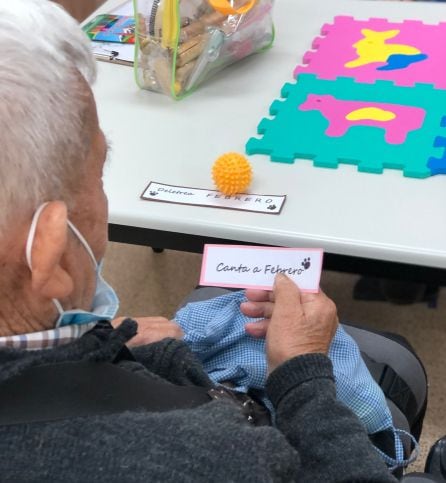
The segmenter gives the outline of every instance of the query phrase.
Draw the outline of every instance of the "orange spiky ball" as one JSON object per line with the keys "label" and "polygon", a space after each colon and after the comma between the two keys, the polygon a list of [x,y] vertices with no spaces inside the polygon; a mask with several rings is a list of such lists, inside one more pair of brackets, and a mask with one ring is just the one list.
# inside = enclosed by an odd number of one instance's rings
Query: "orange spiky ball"
{"label": "orange spiky ball", "polygon": [[250,164],[246,157],[238,153],[232,152],[221,155],[214,163],[212,169],[212,178],[218,190],[226,195],[233,195],[242,192],[248,188],[252,180],[252,169]]}

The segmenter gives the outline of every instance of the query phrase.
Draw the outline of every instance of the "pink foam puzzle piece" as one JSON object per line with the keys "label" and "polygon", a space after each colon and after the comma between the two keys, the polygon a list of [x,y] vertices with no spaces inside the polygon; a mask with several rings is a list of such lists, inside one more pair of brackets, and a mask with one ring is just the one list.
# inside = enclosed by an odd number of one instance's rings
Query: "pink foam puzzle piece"
{"label": "pink foam puzzle piece", "polygon": [[[352,101],[337,99],[331,95],[325,95],[309,94],[304,102],[297,108],[302,111],[317,110],[329,121],[329,125],[325,133],[327,136],[336,137],[344,136],[349,128],[357,125],[375,127],[381,128],[385,130],[385,140],[390,144],[403,144],[409,132],[420,128],[423,124],[425,116],[425,110],[417,107],[395,104],[374,102]],[[353,113],[357,113],[357,119],[352,120],[347,118]],[[385,116],[384,119],[380,119],[378,115]]]}
{"label": "pink foam puzzle piece", "polygon": [[[332,24],[325,24],[321,30],[321,36],[315,38],[312,45],[313,50],[306,53],[303,60],[304,65],[298,65],[294,71],[295,77],[300,73],[312,73],[323,79],[334,79],[339,76],[355,78],[359,82],[372,83],[379,79],[394,81],[395,85],[412,86],[416,83],[429,83],[440,89],[446,89],[446,23],[442,22],[436,25],[429,25],[417,20],[408,20],[401,22],[393,22],[380,18],[374,18],[366,20],[358,20],[348,16],[337,16]],[[387,67],[389,57],[399,57],[404,61],[397,67]]]}

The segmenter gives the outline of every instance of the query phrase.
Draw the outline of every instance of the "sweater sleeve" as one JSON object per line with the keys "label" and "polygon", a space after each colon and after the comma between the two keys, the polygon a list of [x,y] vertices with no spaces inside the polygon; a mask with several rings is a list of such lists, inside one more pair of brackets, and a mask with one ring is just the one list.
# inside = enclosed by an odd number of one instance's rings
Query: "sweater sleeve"
{"label": "sweater sleeve", "polygon": [[132,352],[137,362],[141,363],[145,368],[163,378],[175,384],[182,385],[193,385],[208,388],[213,387],[213,384],[205,372],[198,358],[192,353],[187,345],[184,341],[170,338],[166,338],[158,342],[133,348]]}
{"label": "sweater sleeve", "polygon": [[329,358],[322,354],[307,354],[290,359],[272,372],[267,381],[267,393],[276,409],[276,425],[300,455],[306,482],[322,481],[327,482],[396,482],[370,442],[366,432],[359,420],[349,408],[336,399],[336,394],[332,364]]}

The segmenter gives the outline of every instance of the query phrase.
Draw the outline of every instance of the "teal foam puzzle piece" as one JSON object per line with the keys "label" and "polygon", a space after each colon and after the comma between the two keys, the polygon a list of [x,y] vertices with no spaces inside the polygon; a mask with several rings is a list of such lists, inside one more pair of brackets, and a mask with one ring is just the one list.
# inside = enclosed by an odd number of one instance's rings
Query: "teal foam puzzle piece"
{"label": "teal foam puzzle piece", "polygon": [[[434,145],[435,147],[439,147],[443,149],[442,157],[430,157],[428,161],[428,165],[433,175],[438,174],[446,174],[446,137],[442,136],[438,136],[435,138]],[[446,116],[442,117],[441,126],[446,128]]]}
{"label": "teal foam puzzle piece", "polygon": [[[446,91],[437,89],[427,84],[417,84],[411,87],[395,86],[393,82],[380,80],[372,84],[357,83],[354,79],[340,77],[335,80],[322,80],[311,74],[300,74],[296,83],[289,83],[284,85],[281,92],[282,99],[274,101],[270,108],[271,119],[263,119],[257,129],[262,138],[251,138],[246,145],[247,155],[260,154],[269,155],[272,161],[287,163],[294,163],[297,158],[310,159],[317,167],[337,168],[340,163],[357,165],[359,171],[381,174],[384,169],[400,169],[407,177],[424,178],[437,173],[428,166],[428,159],[444,157],[444,148],[433,143],[437,135],[445,135],[446,129],[442,122],[446,107]],[[424,110],[424,120],[419,128],[408,131],[404,142],[392,144],[386,141],[386,129],[369,125],[351,125],[344,134],[336,137],[325,134],[331,123],[319,110],[302,111],[299,108],[311,94],[322,96],[332,96],[339,101],[356,101],[388,105],[407,106]]]}

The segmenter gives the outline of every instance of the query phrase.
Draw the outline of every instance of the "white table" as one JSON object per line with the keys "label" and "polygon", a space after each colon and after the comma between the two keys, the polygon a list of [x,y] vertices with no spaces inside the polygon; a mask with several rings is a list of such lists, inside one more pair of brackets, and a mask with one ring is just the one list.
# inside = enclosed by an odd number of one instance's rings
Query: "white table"
{"label": "white table", "polygon": [[[398,170],[387,170],[381,175],[361,173],[354,166],[342,165],[335,170],[312,167],[312,161],[298,160],[292,165],[271,162],[267,156],[252,156],[254,179],[250,189],[252,193],[287,194],[287,201],[280,216],[228,210],[142,201],[139,196],[150,181],[194,187],[213,188],[210,171],[213,160],[226,151],[243,151],[246,140],[256,134],[256,128],[285,82],[292,81],[292,71],[319,32],[321,25],[339,14],[353,15],[357,18],[386,17],[392,20],[421,19],[428,23],[446,22],[446,4],[347,0],[278,0],[275,9],[276,43],[270,51],[250,58],[224,71],[187,99],[176,102],[163,95],[139,90],[135,83],[132,68],[98,62],[99,76],[94,89],[102,128],[112,143],[111,163],[106,170],[105,185],[110,204],[110,235],[113,240],[169,248],[199,251],[204,241],[224,240],[293,247],[321,247],[327,252],[326,267],[333,268],[390,275],[446,281],[446,176],[441,175],[422,180],[406,178]],[[123,0],[109,0],[99,11],[109,11]]]}

